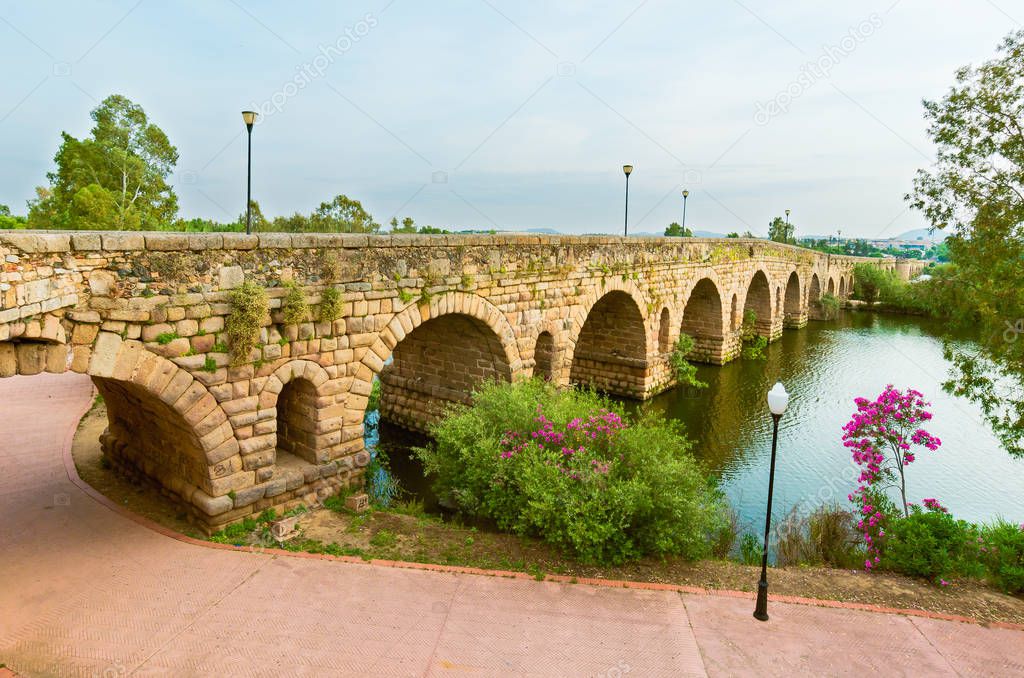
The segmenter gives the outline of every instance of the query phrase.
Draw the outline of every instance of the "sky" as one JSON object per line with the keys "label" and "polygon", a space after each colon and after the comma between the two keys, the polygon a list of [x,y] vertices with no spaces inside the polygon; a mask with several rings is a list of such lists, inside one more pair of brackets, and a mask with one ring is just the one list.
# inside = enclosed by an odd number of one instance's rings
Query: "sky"
{"label": "sky", "polygon": [[252,137],[253,196],[268,216],[310,211],[339,193],[360,200],[380,224],[410,215],[421,225],[509,230],[552,228],[565,233],[622,233],[624,205],[623,163],[635,165],[629,188],[629,229],[658,233],[682,215],[682,188],[688,188],[687,227],[712,231],[766,233],[769,220],[789,209],[798,234],[888,237],[928,225],[904,200],[916,171],[934,160],[920,101],[943,97],[958,67],[992,58],[1003,35],[1023,27],[1024,0],[862,0],[857,2],[628,0],[616,2],[497,0],[391,0],[285,3],[257,0],[100,0],[88,3],[0,1],[0,200],[19,215],[52,166],[62,131],[85,137],[91,126],[89,111],[111,93],[123,94],[142,106],[180,152],[173,181],[182,216],[231,221],[244,210],[246,153],[243,108],[262,112]]}

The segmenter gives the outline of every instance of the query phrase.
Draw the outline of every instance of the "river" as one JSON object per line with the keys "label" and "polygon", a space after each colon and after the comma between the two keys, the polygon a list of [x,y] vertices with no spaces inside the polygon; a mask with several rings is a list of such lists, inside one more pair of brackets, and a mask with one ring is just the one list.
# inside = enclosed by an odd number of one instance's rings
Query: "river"
{"label": "river", "polygon": [[[782,380],[791,397],[780,427],[773,513],[776,521],[795,507],[804,514],[825,503],[848,506],[847,495],[855,488],[858,471],[841,442],[841,428],[855,410],[855,397],[875,398],[890,382],[898,388],[912,387],[924,393],[935,417],[926,428],[943,441],[937,452],[922,450],[908,470],[907,499],[916,503],[929,496],[939,499],[955,516],[972,521],[988,521],[1000,516],[1017,521],[1024,520],[1024,460],[1016,460],[1003,450],[972,402],[943,393],[941,386],[950,368],[942,353],[941,321],[908,316],[846,311],[830,322],[811,321],[806,328],[785,331],[782,338],[768,347],[765,361],[736,361],[721,367],[699,366],[698,377],[709,385],[706,389],[676,388],[642,404],[626,403],[626,408],[650,407],[684,423],[696,454],[717,477],[738,517],[741,531],[757,533],[763,528],[771,444],[771,422],[764,396],[775,380]],[[409,438],[393,427],[381,428],[381,444],[388,450],[394,472],[405,488],[433,504],[418,464],[408,459]]]}

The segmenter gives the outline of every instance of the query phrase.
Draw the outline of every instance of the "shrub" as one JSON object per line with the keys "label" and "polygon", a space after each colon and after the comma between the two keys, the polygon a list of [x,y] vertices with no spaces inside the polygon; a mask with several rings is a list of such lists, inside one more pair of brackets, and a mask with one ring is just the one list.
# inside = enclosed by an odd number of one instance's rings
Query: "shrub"
{"label": "shrub", "polygon": [[263,287],[254,282],[247,281],[233,291],[230,298],[231,310],[227,317],[225,325],[231,356],[231,364],[236,366],[247,362],[252,351],[258,344],[260,330],[269,311],[266,293]]}
{"label": "shrub", "polygon": [[999,520],[992,524],[983,526],[977,539],[979,546],[979,559],[986,569],[990,580],[1008,594],[1018,594],[1024,592],[1024,524],[1019,525],[1003,520]]}
{"label": "shrub", "polygon": [[818,507],[808,518],[808,533],[811,551],[816,562],[839,568],[851,567],[861,560],[862,551],[859,545],[854,514],[835,505]]}
{"label": "shrub", "polygon": [[708,384],[696,378],[697,368],[686,359],[694,348],[694,339],[687,334],[681,333],[669,357],[669,362],[678,385],[687,385],[699,388],[706,388]]}
{"label": "shrub", "polygon": [[740,331],[742,346],[741,353],[741,357],[746,360],[755,360],[766,359],[765,351],[768,344],[767,338],[759,335],[756,329],[757,315],[754,310],[749,309],[744,312]]}
{"label": "shrub", "polygon": [[853,296],[871,305],[878,301],[881,291],[888,283],[888,273],[871,263],[859,263],[854,266],[854,289]]}
{"label": "shrub", "polygon": [[285,288],[288,290],[282,302],[281,310],[284,324],[289,325],[295,325],[303,322],[307,320],[309,316],[309,306],[305,298],[302,288],[292,280],[284,283]]}
{"label": "shrub", "polygon": [[340,317],[343,309],[341,292],[335,287],[328,287],[322,292],[318,318],[320,322],[328,323],[332,323]]}
{"label": "shrub", "polygon": [[[874,500],[881,495],[870,491],[881,483],[892,484],[899,489],[904,517],[909,517],[909,505],[906,500],[906,468],[916,460],[913,445],[934,451],[941,445],[941,440],[920,427],[932,418],[932,414],[924,408],[930,405],[919,391],[908,388],[905,392],[895,389],[890,383],[876,399],[855,398],[857,410],[843,429],[843,445],[851,450],[853,461],[861,467],[858,489],[849,495],[849,499],[859,506],[862,517],[858,523],[870,552],[874,552],[874,564],[879,560],[878,545],[873,543],[883,528],[884,513],[876,509]],[[867,569],[872,568],[872,560],[865,563]]]}
{"label": "shrub", "polygon": [[758,537],[750,533],[745,533],[741,539],[740,544],[740,561],[746,565],[761,565],[763,550],[763,543]]}
{"label": "shrub", "polygon": [[365,412],[372,412],[379,409],[381,396],[381,382],[378,378],[374,378],[371,387],[371,392],[368,398]]}
{"label": "shrub", "polygon": [[926,508],[911,504],[910,515],[890,522],[884,552],[884,566],[895,571],[932,580],[942,580],[965,571],[966,564],[975,557],[969,546],[977,537],[976,528],[965,521],[955,519],[934,500],[925,500]]}
{"label": "shrub", "polygon": [[616,563],[644,555],[678,555],[695,559],[710,553],[710,542],[727,521],[724,500],[690,454],[688,442],[675,425],[647,413],[631,425],[607,399],[588,391],[561,391],[537,379],[510,384],[485,384],[475,393],[473,406],[456,406],[432,428],[434,443],[416,451],[433,480],[439,498],[466,514],[493,520],[499,529],[538,537],[563,548],[584,562]]}
{"label": "shrub", "polygon": [[840,307],[840,300],[832,294],[826,293],[821,296],[820,301],[823,315],[825,320],[834,318],[838,314]]}

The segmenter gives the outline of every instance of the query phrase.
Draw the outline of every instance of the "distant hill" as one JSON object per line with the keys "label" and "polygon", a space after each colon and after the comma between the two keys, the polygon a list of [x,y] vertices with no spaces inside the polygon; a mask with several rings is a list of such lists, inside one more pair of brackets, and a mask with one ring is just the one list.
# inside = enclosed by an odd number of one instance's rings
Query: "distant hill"
{"label": "distant hill", "polygon": [[949,235],[945,232],[937,229],[932,232],[931,229],[923,228],[919,229],[915,229],[902,233],[894,238],[899,240],[914,241],[920,239],[929,242],[941,242]]}

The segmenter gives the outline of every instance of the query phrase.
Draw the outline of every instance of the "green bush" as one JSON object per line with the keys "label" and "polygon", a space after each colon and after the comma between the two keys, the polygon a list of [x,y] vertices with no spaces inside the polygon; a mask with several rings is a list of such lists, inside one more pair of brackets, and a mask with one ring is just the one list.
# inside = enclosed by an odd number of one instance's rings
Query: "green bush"
{"label": "green bush", "polygon": [[762,560],[763,550],[763,542],[756,536],[750,533],[745,533],[742,537],[740,543],[740,562],[746,565],[760,565]]}
{"label": "green bush", "polygon": [[610,401],[589,391],[561,391],[537,379],[513,384],[484,384],[474,395],[473,406],[457,406],[432,427],[433,443],[416,451],[433,480],[438,497],[468,515],[493,520],[500,529],[541,538],[562,548],[584,562],[617,563],[640,556],[677,554],[690,559],[706,556],[728,519],[722,494],[710,481],[689,452],[689,443],[675,425],[648,413],[633,423],[625,420]]}
{"label": "green bush", "polygon": [[767,348],[768,342],[767,338],[759,335],[756,328],[757,318],[756,311],[749,309],[744,311],[740,332],[742,345],[741,354],[741,358],[745,360],[756,360],[767,359],[765,352]]}
{"label": "green bush", "polygon": [[288,290],[282,302],[281,310],[284,324],[289,325],[296,325],[306,321],[309,316],[309,306],[305,298],[302,288],[293,281],[289,281],[283,284],[287,290]]}
{"label": "green bush", "polygon": [[921,506],[913,505],[909,516],[888,521],[882,562],[885,567],[909,575],[935,580],[950,578],[955,575],[970,571],[971,563],[976,557],[971,545],[977,537],[976,527],[965,521],[955,519],[942,508],[922,510]]}
{"label": "green bush", "polygon": [[977,539],[979,546],[979,559],[984,566],[991,582],[1009,594],[1018,594],[1024,592],[1024,525],[1017,525],[1004,520],[999,520],[992,524],[983,526]]}
{"label": "green bush", "polygon": [[834,318],[838,313],[841,305],[839,299],[833,295],[825,292],[821,297],[820,301],[824,318],[826,320]]}
{"label": "green bush", "polygon": [[706,388],[708,384],[696,378],[697,368],[687,359],[694,347],[694,339],[687,334],[681,333],[669,357],[669,363],[678,384],[692,386],[698,388]]}
{"label": "green bush", "polygon": [[260,331],[265,317],[269,312],[267,296],[264,288],[255,282],[246,281],[232,292],[230,297],[231,309],[225,324],[231,356],[231,364],[235,366],[248,362],[250,354],[258,344]]}
{"label": "green bush", "polygon": [[343,308],[342,301],[342,296],[340,290],[335,287],[328,287],[323,291],[319,308],[319,322],[333,322],[341,317]]}

